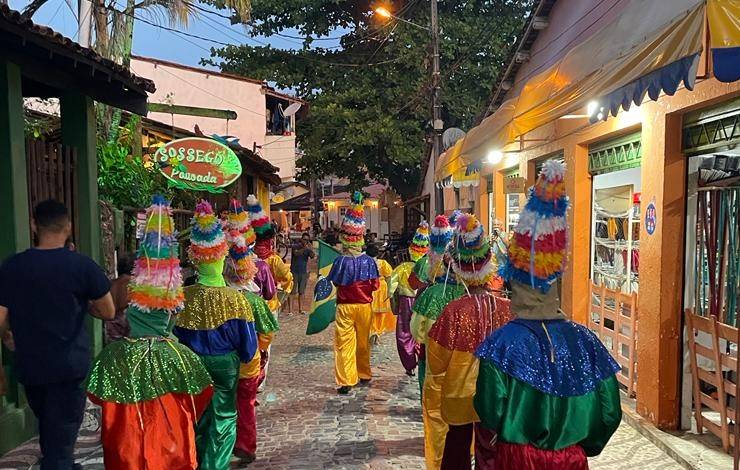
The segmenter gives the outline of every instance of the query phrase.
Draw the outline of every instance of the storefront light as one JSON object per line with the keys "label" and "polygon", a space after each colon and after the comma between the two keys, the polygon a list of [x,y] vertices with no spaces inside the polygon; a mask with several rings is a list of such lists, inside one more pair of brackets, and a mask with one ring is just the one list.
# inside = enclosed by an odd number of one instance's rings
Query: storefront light
{"label": "storefront light", "polygon": [[599,106],[598,102],[594,100],[591,100],[587,105],[587,114],[589,117],[594,115],[598,110]]}
{"label": "storefront light", "polygon": [[499,150],[492,150],[488,152],[486,159],[487,163],[494,165],[495,165],[501,162],[503,158],[503,154],[504,153]]}

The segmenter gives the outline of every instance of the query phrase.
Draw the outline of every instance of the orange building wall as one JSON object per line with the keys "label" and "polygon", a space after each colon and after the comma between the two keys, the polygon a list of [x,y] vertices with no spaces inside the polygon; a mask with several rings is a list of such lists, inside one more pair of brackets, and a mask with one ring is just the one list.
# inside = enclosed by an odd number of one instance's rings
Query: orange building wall
{"label": "orange building wall", "polygon": [[[564,311],[575,321],[586,323],[589,313],[591,204],[592,182],[588,169],[588,145],[642,129],[642,191],[643,211],[649,201],[655,199],[659,225],[651,237],[641,227],[639,313],[637,411],[661,428],[676,429],[680,423],[681,343],[685,201],[686,158],[681,152],[682,117],[686,112],[709,107],[740,95],[740,83],[722,84],[713,79],[698,82],[694,91],[681,89],[673,97],[663,96],[656,102],[647,102],[606,122],[586,126],[583,119],[561,119],[527,134],[525,138],[530,144],[518,153],[520,160],[520,176],[527,177],[530,184],[535,180],[533,160],[563,150],[567,166],[566,187],[572,204],[568,219],[570,229],[569,264],[563,279],[561,304]],[[502,168],[483,165],[481,185],[485,185],[485,175],[494,173],[496,215],[503,220],[505,211]],[[519,150],[519,143],[506,149]],[[479,212],[480,218],[487,218],[487,213]]]}

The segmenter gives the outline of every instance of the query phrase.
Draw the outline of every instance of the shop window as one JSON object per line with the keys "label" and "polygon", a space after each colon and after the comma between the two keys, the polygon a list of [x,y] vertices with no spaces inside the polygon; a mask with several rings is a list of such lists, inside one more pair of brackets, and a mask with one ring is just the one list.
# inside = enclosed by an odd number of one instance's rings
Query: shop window
{"label": "shop window", "polygon": [[[518,223],[521,209],[521,199],[520,194],[516,193],[505,194],[506,208],[505,221],[506,227],[506,231],[511,234]],[[519,171],[518,167],[516,167],[505,173],[505,178],[519,178]]]}

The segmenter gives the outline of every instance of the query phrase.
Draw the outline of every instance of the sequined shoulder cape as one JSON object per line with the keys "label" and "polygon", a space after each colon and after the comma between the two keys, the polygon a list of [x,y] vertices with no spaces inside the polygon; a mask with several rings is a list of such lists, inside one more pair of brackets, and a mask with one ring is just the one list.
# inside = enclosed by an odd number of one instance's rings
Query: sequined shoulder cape
{"label": "sequined shoulder cape", "polygon": [[364,253],[358,256],[340,256],[335,259],[327,278],[329,281],[338,286],[347,286],[356,282],[362,281],[366,281],[379,278],[380,276],[377,265],[374,259]]}
{"label": "sequined shoulder cape", "polygon": [[516,319],[497,331],[482,344],[475,353],[479,358],[489,361],[505,373],[549,395],[564,397],[581,395],[594,391],[600,382],[616,373],[621,369],[596,336],[583,326],[567,320],[553,320],[543,321]]}
{"label": "sequined shoulder cape", "polygon": [[260,296],[254,293],[247,291],[241,291],[251,306],[255,322],[255,326],[257,333],[264,334],[268,334],[277,331],[279,328],[277,320],[270,310],[266,301]]}
{"label": "sequined shoulder cape", "polygon": [[245,297],[236,289],[229,287],[209,287],[197,284],[185,288],[185,308],[177,317],[177,327],[193,330],[211,330],[217,328],[230,320],[244,320],[248,322],[254,322],[254,317],[251,306]]}
{"label": "sequined shoulder cape", "polygon": [[479,345],[495,330],[511,320],[510,308],[510,301],[487,293],[466,295],[450,302],[444,309],[442,313],[430,330],[429,336],[446,349],[474,353]]}

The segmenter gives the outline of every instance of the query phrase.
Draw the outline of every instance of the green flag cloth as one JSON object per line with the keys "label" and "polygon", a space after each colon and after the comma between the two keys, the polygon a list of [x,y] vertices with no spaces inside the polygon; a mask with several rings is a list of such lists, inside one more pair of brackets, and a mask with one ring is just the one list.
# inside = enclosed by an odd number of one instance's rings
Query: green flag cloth
{"label": "green flag cloth", "polygon": [[306,334],[310,335],[318,333],[324,330],[335,320],[336,310],[336,289],[330,281],[326,278],[331,268],[333,262],[340,254],[337,250],[322,241],[319,240],[318,259],[318,277],[314,292],[312,304],[308,319]]}

